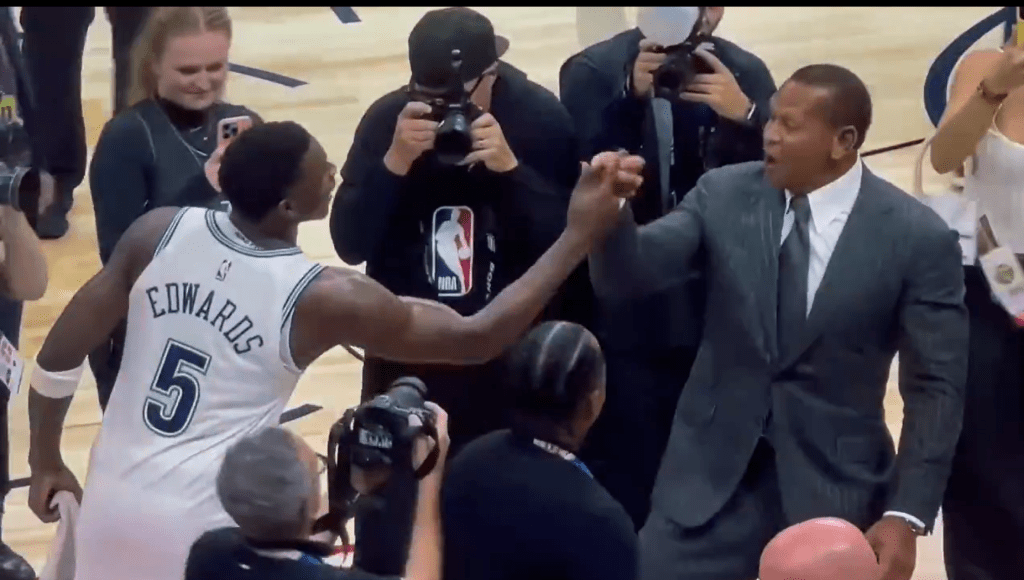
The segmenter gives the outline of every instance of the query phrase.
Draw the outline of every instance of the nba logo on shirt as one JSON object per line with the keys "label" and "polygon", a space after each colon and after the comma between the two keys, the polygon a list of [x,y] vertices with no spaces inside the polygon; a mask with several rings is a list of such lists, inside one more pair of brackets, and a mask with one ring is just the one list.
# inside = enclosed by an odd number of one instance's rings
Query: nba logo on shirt
{"label": "nba logo on shirt", "polygon": [[226,278],[231,267],[231,264],[230,260],[224,260],[218,270],[216,274],[216,279],[219,281],[224,281]]}
{"label": "nba logo on shirt", "polygon": [[432,220],[432,230],[431,275],[438,297],[457,297],[466,295],[471,291],[473,282],[473,256],[474,214],[470,208],[463,206],[443,206],[435,210]]}

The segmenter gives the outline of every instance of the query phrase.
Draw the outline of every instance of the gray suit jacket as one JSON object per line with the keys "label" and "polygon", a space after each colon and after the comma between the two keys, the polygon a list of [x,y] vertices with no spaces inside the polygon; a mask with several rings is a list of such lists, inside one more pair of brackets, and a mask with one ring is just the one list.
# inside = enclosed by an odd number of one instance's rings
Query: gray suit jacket
{"label": "gray suit jacket", "polygon": [[[785,194],[767,183],[761,161],[719,168],[704,175],[675,211],[639,229],[626,208],[622,222],[590,259],[590,272],[598,295],[610,300],[634,298],[669,287],[688,274],[691,256],[703,247],[708,291],[704,332],[695,364],[677,407],[673,428],[651,500],[654,508],[684,528],[708,522],[734,493],[760,437],[765,436],[774,448],[784,511],[792,522],[823,516],[841,517],[866,528],[889,509],[909,513],[932,527],[943,495],[961,425],[967,362],[968,327],[958,238],[931,209],[865,169],[861,189],[814,300],[802,349],[783,361],[776,346],[777,272]],[[898,457],[885,422],[883,404],[890,368],[895,352],[900,351],[900,391],[906,408]]]}

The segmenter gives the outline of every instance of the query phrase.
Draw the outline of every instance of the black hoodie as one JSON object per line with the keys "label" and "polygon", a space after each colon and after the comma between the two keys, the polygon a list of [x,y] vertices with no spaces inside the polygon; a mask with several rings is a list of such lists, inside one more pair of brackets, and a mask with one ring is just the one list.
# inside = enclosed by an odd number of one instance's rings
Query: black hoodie
{"label": "black hoodie", "polygon": [[[502,61],[494,85],[490,109],[520,165],[506,174],[497,174],[478,164],[472,168],[439,166],[428,153],[417,160],[404,178],[391,173],[382,161],[391,144],[399,113],[409,100],[404,88],[388,93],[371,105],[361,120],[341,174],[343,182],[338,191],[331,214],[331,233],[338,255],[351,266],[365,262],[367,274],[398,295],[437,300],[466,316],[477,312],[530,267],[564,230],[569,198],[579,174],[578,147],[570,117],[553,93],[526,78],[524,73]],[[493,379],[494,365],[479,367],[412,366],[388,364],[374,371],[375,362],[369,361],[364,376],[364,397],[382,391],[392,377],[413,373],[424,379],[433,399],[452,413],[446,402],[476,407],[460,395],[480,381]],[[546,316],[586,323],[590,313],[590,284],[582,267],[547,311]],[[494,428],[492,421],[481,418],[480,428]],[[466,247],[451,241],[464,238]],[[476,401],[489,406],[493,401]]]}

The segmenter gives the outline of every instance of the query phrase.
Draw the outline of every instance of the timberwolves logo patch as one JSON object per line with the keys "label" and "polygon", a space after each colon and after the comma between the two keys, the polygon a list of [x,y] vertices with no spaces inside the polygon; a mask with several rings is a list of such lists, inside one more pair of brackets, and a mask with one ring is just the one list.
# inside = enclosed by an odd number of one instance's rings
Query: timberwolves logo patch
{"label": "timberwolves logo patch", "polygon": [[439,297],[457,297],[466,295],[472,290],[473,270],[473,258],[474,214],[470,208],[463,206],[444,206],[435,210],[432,218],[430,264],[430,276]]}

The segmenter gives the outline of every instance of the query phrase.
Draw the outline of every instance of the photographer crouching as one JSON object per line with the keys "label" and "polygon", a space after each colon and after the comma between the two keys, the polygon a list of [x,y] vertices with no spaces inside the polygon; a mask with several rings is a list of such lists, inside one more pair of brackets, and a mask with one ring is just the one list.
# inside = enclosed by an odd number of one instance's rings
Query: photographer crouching
{"label": "photographer crouching", "polygon": [[[356,570],[339,569],[323,562],[334,553],[333,542],[315,541],[311,537],[340,537],[348,544],[343,524],[352,513],[381,500],[372,496],[390,477],[412,472],[420,480],[404,580],[441,580],[440,487],[449,444],[446,412],[436,405],[422,400],[422,384],[414,379],[401,379],[389,393],[348,412],[331,430],[328,458],[318,456],[302,438],[281,427],[268,428],[240,440],[226,454],[217,479],[217,493],[224,507],[239,527],[208,531],[193,544],[186,566],[185,580],[286,580],[351,579],[384,578]],[[326,470],[328,478],[329,510],[321,518],[321,476]]]}

